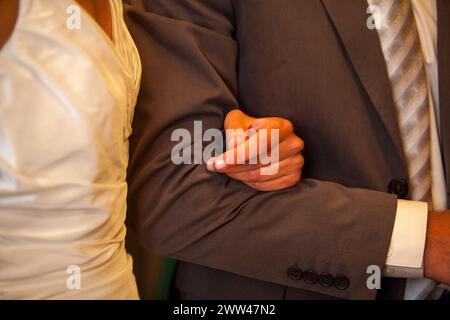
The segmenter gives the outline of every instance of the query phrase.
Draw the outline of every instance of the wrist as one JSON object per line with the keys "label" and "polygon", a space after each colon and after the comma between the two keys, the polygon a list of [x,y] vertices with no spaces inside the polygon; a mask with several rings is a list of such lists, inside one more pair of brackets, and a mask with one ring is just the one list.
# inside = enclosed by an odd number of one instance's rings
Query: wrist
{"label": "wrist", "polygon": [[450,280],[450,224],[449,226],[450,216],[448,211],[444,212],[430,212],[428,220],[426,240],[424,256],[424,271],[425,277],[432,279],[438,282],[448,283]]}
{"label": "wrist", "polygon": [[424,254],[424,273],[425,277],[429,278],[433,278],[433,266],[435,259],[435,244],[433,238],[433,233],[432,229],[433,221],[435,213],[433,212],[429,212],[428,214],[428,218],[426,238]]}

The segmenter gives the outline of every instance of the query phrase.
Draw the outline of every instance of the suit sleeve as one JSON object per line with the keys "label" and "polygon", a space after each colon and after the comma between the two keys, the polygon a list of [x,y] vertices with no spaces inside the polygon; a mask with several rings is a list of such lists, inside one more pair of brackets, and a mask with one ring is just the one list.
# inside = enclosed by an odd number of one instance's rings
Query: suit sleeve
{"label": "suit sleeve", "polygon": [[[374,298],[376,292],[367,288],[367,268],[371,265],[384,267],[392,233],[397,201],[395,196],[370,190],[350,188],[331,182],[315,180],[305,180],[296,187],[276,192],[265,193],[256,191],[223,175],[207,173],[204,164],[176,165],[171,162],[171,152],[176,142],[171,142],[171,134],[175,129],[186,128],[193,133],[193,121],[202,121],[204,130],[211,128],[223,128],[224,117],[228,111],[238,106],[237,85],[237,60],[238,44],[234,36],[234,14],[231,2],[223,0],[196,1],[192,0],[136,0],[126,7],[126,19],[141,55],[143,66],[143,76],[140,96],[135,113],[129,172],[129,219],[142,244],[150,251],[179,260],[218,269],[261,280],[312,291],[341,298],[366,299]],[[325,287],[317,283],[311,284],[288,275],[293,266],[305,271],[310,270],[344,276],[349,280],[348,289],[341,285]]]}

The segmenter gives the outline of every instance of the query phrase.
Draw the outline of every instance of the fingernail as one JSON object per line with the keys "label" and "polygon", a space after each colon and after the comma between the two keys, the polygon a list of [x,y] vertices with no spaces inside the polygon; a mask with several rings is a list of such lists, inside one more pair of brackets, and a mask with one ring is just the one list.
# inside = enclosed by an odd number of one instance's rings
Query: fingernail
{"label": "fingernail", "polygon": [[215,168],[219,170],[224,168],[226,165],[224,160],[223,159],[219,159],[215,161]]}

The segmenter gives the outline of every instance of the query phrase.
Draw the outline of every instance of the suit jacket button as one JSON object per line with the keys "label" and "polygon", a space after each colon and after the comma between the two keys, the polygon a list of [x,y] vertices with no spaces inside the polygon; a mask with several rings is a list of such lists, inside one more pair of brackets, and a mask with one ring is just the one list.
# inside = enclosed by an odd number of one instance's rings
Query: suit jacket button
{"label": "suit jacket button", "polygon": [[318,280],[318,273],[313,270],[306,270],[303,275],[303,279],[306,283],[311,284],[315,284]]}
{"label": "suit jacket button", "polygon": [[399,199],[405,199],[408,193],[408,184],[406,180],[401,178],[396,178],[392,180],[391,180],[388,187],[388,192],[392,194],[396,194],[397,195]]}
{"label": "suit jacket button", "polygon": [[348,288],[350,284],[350,281],[346,276],[342,275],[337,275],[334,280],[334,284],[336,288],[340,290],[344,290]]}
{"label": "suit jacket button", "polygon": [[297,266],[292,266],[288,269],[287,273],[288,277],[292,280],[296,280],[297,281],[302,279],[303,275],[303,273],[301,269]]}
{"label": "suit jacket button", "polygon": [[318,280],[320,285],[323,287],[329,287],[334,284],[334,279],[332,275],[328,273],[321,273]]}

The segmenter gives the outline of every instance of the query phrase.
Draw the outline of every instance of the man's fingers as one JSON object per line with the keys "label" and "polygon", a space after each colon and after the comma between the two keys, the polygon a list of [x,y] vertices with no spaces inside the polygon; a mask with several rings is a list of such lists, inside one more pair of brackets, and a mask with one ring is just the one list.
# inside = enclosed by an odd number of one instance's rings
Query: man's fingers
{"label": "man's fingers", "polygon": [[[246,172],[235,173],[227,174],[229,176],[237,180],[250,183],[263,182],[274,180],[276,180],[284,176],[292,174],[297,172],[301,172],[304,165],[304,158],[300,153],[289,158],[283,160],[277,163],[259,167],[258,169],[250,170]],[[272,167],[273,174],[263,174],[262,169]]]}
{"label": "man's fingers", "polygon": [[[281,161],[277,163],[262,167],[255,168],[250,170],[238,172],[227,173],[228,176],[236,180],[249,183],[264,182],[278,179],[283,176],[298,172],[300,172],[304,164],[304,159],[301,154],[297,154]],[[269,166],[276,166],[273,174],[266,175],[262,174],[262,168],[266,168]]]}
{"label": "man's fingers", "polygon": [[227,144],[226,149],[229,150],[235,148],[241,144],[245,142],[246,138],[247,138],[246,129],[234,129],[232,130],[227,130],[226,133],[226,142]]}
{"label": "man's fingers", "polygon": [[227,114],[224,124],[226,131],[227,151],[217,157],[210,159],[207,163],[208,170],[226,174],[233,179],[241,181],[252,188],[261,191],[271,191],[284,189],[299,183],[301,176],[301,172],[304,162],[301,152],[304,147],[303,141],[295,135],[293,124],[288,120],[280,118],[251,118],[239,110],[234,110]]}
{"label": "man's fingers", "polygon": [[[224,173],[228,169],[243,164],[252,162],[248,160],[257,158],[258,154],[259,135],[255,134],[245,141],[234,148],[228,150],[224,153],[218,157],[209,159],[207,163],[208,170],[212,166],[215,172]],[[250,164],[257,164],[256,160],[253,161],[255,162]]]}
{"label": "man's fingers", "polygon": [[302,139],[297,136],[293,134],[288,137],[282,141],[280,142],[279,149],[279,159],[280,161],[302,152],[304,149],[304,143]]}
{"label": "man's fingers", "polygon": [[269,118],[253,118],[246,115],[241,110],[234,110],[227,114],[224,125],[227,133],[227,151],[217,157],[210,159],[207,163],[208,170],[220,173],[235,173],[257,169],[262,165],[266,165],[270,162],[277,162],[288,158],[300,152],[303,148],[303,141],[294,134],[293,124],[289,121],[285,119],[275,117]]}
{"label": "man's fingers", "polygon": [[226,129],[226,135],[227,149],[231,149],[245,142],[246,138],[246,133],[249,128],[255,123],[256,119],[248,116],[238,109],[237,109],[228,113],[225,119],[224,126],[225,131]]}
{"label": "man's fingers", "polygon": [[[234,148],[227,151],[223,154],[215,158],[210,159],[207,164],[208,170],[223,173],[236,173],[256,169],[268,164],[261,164],[258,160],[259,151],[260,135],[256,136],[256,135]],[[278,161],[281,161],[299,153],[304,149],[304,142],[298,137],[294,135],[291,135],[279,144],[274,152],[278,152]],[[272,150],[267,150],[267,157],[272,157]],[[262,147],[267,149],[267,145],[261,146]],[[250,163],[249,159],[254,161]]]}
{"label": "man's fingers", "polygon": [[292,187],[298,184],[301,178],[301,172],[297,172],[289,175],[283,176],[277,179],[268,181],[261,182],[247,183],[244,182],[246,185],[256,190],[264,192],[276,191]]}
{"label": "man's fingers", "polygon": [[258,162],[258,164],[243,164],[225,168],[221,173],[230,174],[232,174],[243,173],[260,169],[260,168],[266,166]]}

